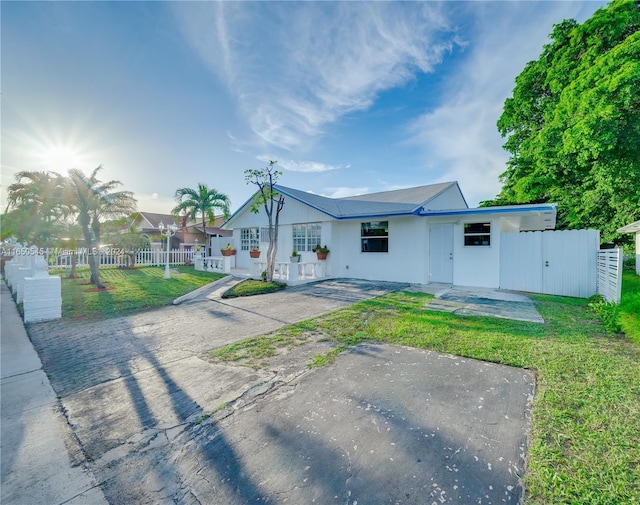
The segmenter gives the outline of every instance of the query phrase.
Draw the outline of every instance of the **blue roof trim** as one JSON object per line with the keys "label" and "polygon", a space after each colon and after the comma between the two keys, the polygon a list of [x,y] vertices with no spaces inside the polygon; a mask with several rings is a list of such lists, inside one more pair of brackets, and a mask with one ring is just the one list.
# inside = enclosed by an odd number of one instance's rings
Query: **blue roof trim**
{"label": "blue roof trim", "polygon": [[419,215],[424,216],[450,216],[470,214],[478,214],[482,215],[487,214],[518,213],[539,211],[537,212],[550,211],[557,212],[557,204],[553,203],[554,204],[537,204],[533,206],[518,206],[492,207],[472,208],[456,210],[424,211],[420,212]]}

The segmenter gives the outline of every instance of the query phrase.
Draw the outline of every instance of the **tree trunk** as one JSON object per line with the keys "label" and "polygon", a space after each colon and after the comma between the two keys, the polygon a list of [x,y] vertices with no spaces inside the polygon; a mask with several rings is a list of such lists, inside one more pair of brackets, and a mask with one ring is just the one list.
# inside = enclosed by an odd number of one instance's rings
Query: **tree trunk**
{"label": "tree trunk", "polygon": [[77,264],[77,251],[73,251],[71,254],[71,267],[70,272],[68,278],[73,279],[77,278],[76,270]]}
{"label": "tree trunk", "polygon": [[97,249],[95,251],[92,233],[88,225],[82,223],[83,232],[88,252],[88,260],[91,274],[90,277],[90,283],[95,285],[99,289],[105,289],[106,286],[101,282],[99,271],[99,259],[96,258]]}

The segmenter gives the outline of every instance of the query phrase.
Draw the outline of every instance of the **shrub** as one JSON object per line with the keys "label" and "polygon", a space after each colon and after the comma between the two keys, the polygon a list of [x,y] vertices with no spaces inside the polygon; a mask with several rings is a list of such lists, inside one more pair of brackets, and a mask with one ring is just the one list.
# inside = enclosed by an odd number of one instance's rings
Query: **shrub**
{"label": "shrub", "polygon": [[608,333],[615,335],[619,334],[622,330],[621,326],[618,320],[619,310],[619,306],[613,302],[607,302],[599,295],[595,295],[589,298],[588,309],[597,315]]}

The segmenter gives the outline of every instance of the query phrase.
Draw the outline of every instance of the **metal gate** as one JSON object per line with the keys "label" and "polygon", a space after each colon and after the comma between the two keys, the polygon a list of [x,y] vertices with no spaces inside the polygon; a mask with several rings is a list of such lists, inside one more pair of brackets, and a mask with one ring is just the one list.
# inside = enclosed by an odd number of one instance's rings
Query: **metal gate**
{"label": "metal gate", "polygon": [[567,230],[557,231],[506,233],[501,234],[500,257],[500,288],[507,289],[557,295],[587,298],[597,292],[597,254],[600,238],[598,230]]}

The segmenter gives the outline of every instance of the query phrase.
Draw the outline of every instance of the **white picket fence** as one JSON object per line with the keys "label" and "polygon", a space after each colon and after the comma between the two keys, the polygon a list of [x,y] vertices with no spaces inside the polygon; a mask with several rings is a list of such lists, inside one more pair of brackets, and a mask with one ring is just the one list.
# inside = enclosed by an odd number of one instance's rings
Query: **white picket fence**
{"label": "white picket fence", "polygon": [[597,291],[605,300],[610,302],[619,303],[621,297],[622,279],[623,257],[622,249],[616,248],[612,249],[599,250],[597,254]]}
{"label": "white picket fence", "polygon": [[[166,264],[167,250],[153,249],[155,250],[141,250],[135,253],[135,266],[162,266]],[[98,255],[101,266],[109,266],[122,267],[129,266],[130,256],[122,253],[110,254],[100,252]],[[186,250],[174,249],[169,251],[169,265],[176,265],[193,264],[193,260],[195,251],[191,250]],[[63,255],[65,256],[49,257],[48,262],[50,269],[63,268],[71,268],[72,262],[72,255]],[[88,251],[80,251],[77,255],[77,267],[89,266],[88,260],[89,256]]]}

